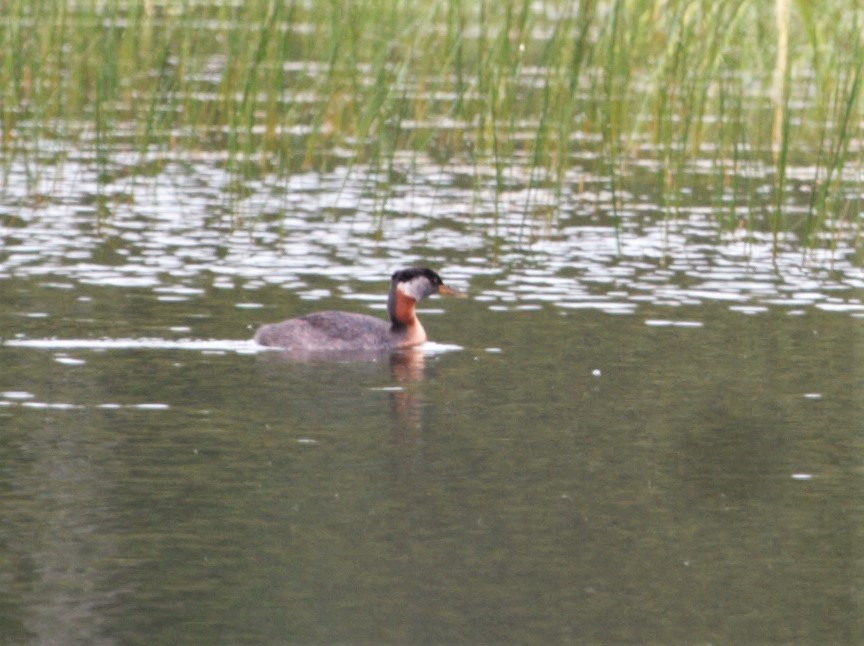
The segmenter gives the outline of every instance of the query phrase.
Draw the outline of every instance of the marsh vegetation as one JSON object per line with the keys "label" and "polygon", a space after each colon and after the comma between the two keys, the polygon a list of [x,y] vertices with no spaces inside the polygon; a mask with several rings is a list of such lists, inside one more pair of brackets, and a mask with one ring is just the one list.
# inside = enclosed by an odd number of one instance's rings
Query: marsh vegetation
{"label": "marsh vegetation", "polygon": [[657,182],[666,216],[677,215],[685,172],[701,174],[717,219],[727,227],[791,232],[807,246],[849,230],[857,237],[860,163],[849,155],[859,148],[862,13],[857,4],[788,2],[666,0],[473,2],[264,2],[6,0],[0,19],[0,126],[3,163],[23,162],[33,175],[57,171],[70,157],[91,156],[107,182],[120,175],[146,180],[166,164],[208,156],[231,175],[225,189],[242,193],[247,178],[361,165],[384,211],[390,183],[422,162],[457,173],[477,191],[527,188],[524,210],[531,217],[552,213],[562,192],[578,191],[587,174],[574,169],[574,152],[593,155],[608,182],[613,210],[621,209],[621,192],[639,192],[634,183]]}

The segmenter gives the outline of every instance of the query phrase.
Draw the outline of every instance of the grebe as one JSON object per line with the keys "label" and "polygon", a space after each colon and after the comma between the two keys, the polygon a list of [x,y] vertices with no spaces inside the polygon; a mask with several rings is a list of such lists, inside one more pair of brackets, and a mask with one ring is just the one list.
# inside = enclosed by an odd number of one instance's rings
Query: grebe
{"label": "grebe", "polygon": [[427,268],[406,268],[392,274],[387,306],[390,322],[368,315],[337,311],[322,311],[278,323],[262,325],[253,338],[261,345],[296,351],[355,351],[382,350],[414,346],[427,341],[427,335],[415,312],[415,303],[432,294],[460,296],[464,294],[446,286],[438,274]]}

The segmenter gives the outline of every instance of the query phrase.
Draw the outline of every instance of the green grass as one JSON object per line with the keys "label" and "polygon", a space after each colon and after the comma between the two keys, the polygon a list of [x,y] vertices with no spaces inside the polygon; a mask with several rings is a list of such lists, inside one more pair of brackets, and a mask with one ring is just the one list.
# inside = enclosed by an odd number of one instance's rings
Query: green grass
{"label": "green grass", "polygon": [[[627,167],[644,156],[657,160],[656,182],[667,214],[673,218],[681,208],[680,196],[694,162],[708,159],[718,219],[732,227],[742,223],[727,203],[754,203],[747,227],[794,231],[809,245],[850,213],[850,187],[842,169],[850,162],[850,145],[860,137],[861,10],[842,1],[792,2],[783,97],[772,97],[779,37],[773,4],[754,0],[658,0],[513,2],[432,0],[423,3],[381,0],[204,2],[197,0],[5,0],[0,7],[0,152],[6,166],[18,159],[38,170],[40,142],[57,139],[91,154],[108,181],[114,154],[132,151],[139,154],[141,175],[156,171],[161,160],[181,160],[203,150],[224,152],[225,167],[239,179],[266,173],[284,174],[348,163],[394,173],[397,152],[442,165],[471,163],[477,186],[507,187],[509,167],[525,166],[530,187],[571,190],[573,153],[592,140],[603,161],[616,209],[632,178]],[[787,198],[804,188],[812,192],[807,216],[795,218],[785,212]],[[774,189],[770,197],[753,198],[755,182],[746,168],[760,168]],[[789,179],[788,167],[812,167],[813,177]],[[781,114],[781,138],[771,123]],[[529,190],[525,213],[533,212]],[[350,150],[348,160],[334,150]]]}

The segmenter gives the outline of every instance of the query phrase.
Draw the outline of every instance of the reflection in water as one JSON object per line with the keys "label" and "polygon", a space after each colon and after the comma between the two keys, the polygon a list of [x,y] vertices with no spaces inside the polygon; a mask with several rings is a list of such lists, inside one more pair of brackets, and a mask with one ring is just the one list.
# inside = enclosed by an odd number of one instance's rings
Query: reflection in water
{"label": "reflection in water", "polygon": [[402,350],[394,352],[390,355],[390,364],[393,375],[397,383],[406,384],[423,380],[426,367],[426,352],[421,348],[407,348]]}
{"label": "reflection in water", "polygon": [[425,377],[426,357],[422,352],[412,349],[392,353],[390,360],[391,371],[400,388],[389,393],[393,408],[393,433],[392,440],[396,465],[394,469],[395,480],[400,486],[411,487],[410,477],[419,461],[423,435],[422,405],[423,399],[422,392],[416,387]]}
{"label": "reflection in water", "polygon": [[450,351],[459,347],[428,343],[421,346],[390,351],[371,350],[339,351],[271,350],[260,353],[260,358],[269,368],[271,372],[291,371],[292,367],[304,366],[303,379],[319,383],[327,375],[333,375],[334,370],[342,374],[368,374],[377,373],[381,366],[387,366],[395,386],[378,387],[374,389],[386,392],[392,405],[392,442],[402,450],[406,447],[419,447],[422,434],[422,393],[416,386],[425,379],[427,353],[437,354],[443,351]]}
{"label": "reflection in water", "polygon": [[421,411],[421,396],[414,385],[424,380],[427,352],[437,353],[459,348],[456,346],[446,346],[439,344],[425,344],[421,346],[390,351],[370,350],[340,350],[334,351],[314,350],[269,350],[261,353],[260,358],[276,370],[290,370],[292,365],[304,365],[308,370],[306,378],[315,380],[316,370],[320,368],[320,374],[333,372],[334,366],[348,372],[378,371],[378,365],[387,365],[397,386],[378,389],[387,391],[393,404],[394,437],[404,439],[410,436],[418,436],[422,428]]}
{"label": "reflection in water", "polygon": [[[369,513],[373,518],[358,518],[359,549],[364,553],[355,557],[367,567],[383,565],[387,572],[385,579],[375,585],[365,581],[358,587],[375,591],[373,595],[382,594],[382,586],[387,597],[381,604],[384,609],[399,608],[399,616],[393,618],[379,635],[393,634],[400,643],[407,635],[422,634],[428,611],[424,609],[424,588],[427,582],[418,577],[415,545],[422,531],[411,518],[416,512],[416,499],[429,495],[424,451],[427,441],[424,425],[424,415],[428,396],[424,387],[428,357],[456,348],[434,344],[402,349],[387,353],[329,353],[267,352],[260,355],[270,369],[291,371],[300,366],[305,367],[304,380],[313,379],[319,383],[328,383],[332,378],[332,370],[336,367],[344,374],[369,376],[386,365],[391,381],[387,386],[375,387],[372,392],[385,392],[390,404],[390,412],[381,431],[382,444],[371,455],[382,455],[382,471],[386,471],[386,483],[376,495]],[[331,557],[341,561],[343,554],[333,554],[331,545],[315,558],[325,560]],[[345,456],[354,460],[369,459],[370,455]],[[392,638],[381,637],[384,643],[394,643]],[[365,492],[351,492],[352,498]],[[364,407],[365,414],[376,414]],[[325,613],[329,601],[322,603]],[[350,383],[356,390],[356,378]],[[367,524],[374,519],[374,529]],[[371,618],[379,614],[370,611]]]}

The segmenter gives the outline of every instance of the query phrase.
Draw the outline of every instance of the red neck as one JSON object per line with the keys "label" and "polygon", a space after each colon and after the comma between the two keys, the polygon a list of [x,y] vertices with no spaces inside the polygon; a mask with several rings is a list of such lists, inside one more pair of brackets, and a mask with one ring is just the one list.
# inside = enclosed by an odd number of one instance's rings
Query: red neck
{"label": "red neck", "polygon": [[388,312],[394,327],[398,326],[409,327],[416,323],[415,307],[416,303],[415,299],[405,294],[397,288],[393,297],[388,304]]}

